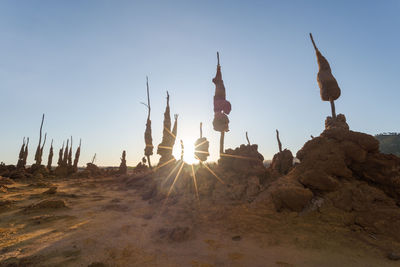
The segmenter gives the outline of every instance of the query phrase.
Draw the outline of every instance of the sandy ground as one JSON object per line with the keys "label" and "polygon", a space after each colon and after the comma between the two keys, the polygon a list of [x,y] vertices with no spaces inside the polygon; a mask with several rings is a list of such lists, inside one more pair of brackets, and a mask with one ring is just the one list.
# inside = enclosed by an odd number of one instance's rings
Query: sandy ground
{"label": "sandy ground", "polygon": [[[15,183],[8,186],[7,192],[0,192],[1,201],[10,200],[9,206],[0,206],[0,266],[89,266],[162,266],[399,266],[399,262],[391,261],[385,257],[389,250],[398,245],[386,238],[369,234],[358,229],[351,229],[330,223],[329,218],[320,218],[315,215],[300,215],[296,213],[277,213],[267,206],[262,208],[253,204],[223,205],[219,203],[211,203],[204,199],[186,205],[172,201],[151,203],[142,199],[137,191],[127,188],[122,178],[104,177],[105,178],[87,179],[55,180],[48,184]],[[59,199],[65,201],[67,208],[29,210],[23,208],[46,199]],[[52,186],[57,186],[57,194],[42,194]]]}

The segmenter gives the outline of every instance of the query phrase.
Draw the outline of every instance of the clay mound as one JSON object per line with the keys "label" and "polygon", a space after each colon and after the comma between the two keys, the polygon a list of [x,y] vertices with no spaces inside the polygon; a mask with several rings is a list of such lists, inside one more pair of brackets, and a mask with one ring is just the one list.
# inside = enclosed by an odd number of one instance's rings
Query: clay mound
{"label": "clay mound", "polygon": [[357,225],[372,233],[390,235],[400,240],[400,225],[396,222],[400,221],[400,158],[393,155],[386,155],[379,152],[379,143],[373,136],[366,134],[349,130],[344,115],[340,115],[337,122],[328,117],[325,131],[319,136],[307,142],[297,154],[300,163],[287,175],[274,181],[265,193],[270,195],[277,211],[285,209],[299,212],[317,210],[324,216],[346,225]]}
{"label": "clay mound", "polygon": [[[164,201],[168,198],[168,203],[173,203],[179,201],[186,203],[200,199],[206,199],[212,202],[225,203],[240,203],[253,201],[260,192],[265,189],[265,181],[266,169],[263,165],[263,156],[257,152],[257,145],[242,145],[234,150],[230,149],[226,150],[225,156],[220,159],[219,164],[211,163],[200,163],[192,166],[181,161],[173,162],[154,171],[143,174],[137,173],[125,180],[126,187],[136,189],[141,195],[143,200],[147,200],[151,202],[157,202]],[[193,172],[195,173],[196,185],[194,181]]]}
{"label": "clay mound", "polygon": [[287,174],[291,169],[293,165],[293,160],[294,158],[291,151],[287,149],[284,149],[284,150],[274,155],[273,159],[268,169],[271,173],[276,174]]}
{"label": "clay mound", "polygon": [[241,146],[234,149],[226,149],[224,153],[223,153],[218,161],[218,165],[223,168],[223,169],[240,173],[244,173],[250,175],[257,174],[265,172],[265,168],[263,164],[264,158],[258,151],[258,145],[255,144],[251,145],[246,145],[242,144]]}

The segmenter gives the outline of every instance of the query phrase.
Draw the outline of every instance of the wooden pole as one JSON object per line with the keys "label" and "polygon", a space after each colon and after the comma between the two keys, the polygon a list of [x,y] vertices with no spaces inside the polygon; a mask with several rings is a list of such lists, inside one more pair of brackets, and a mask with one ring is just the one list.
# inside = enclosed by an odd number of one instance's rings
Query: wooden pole
{"label": "wooden pole", "polygon": [[220,155],[224,153],[224,138],[225,132],[223,131],[221,132],[220,141]]}

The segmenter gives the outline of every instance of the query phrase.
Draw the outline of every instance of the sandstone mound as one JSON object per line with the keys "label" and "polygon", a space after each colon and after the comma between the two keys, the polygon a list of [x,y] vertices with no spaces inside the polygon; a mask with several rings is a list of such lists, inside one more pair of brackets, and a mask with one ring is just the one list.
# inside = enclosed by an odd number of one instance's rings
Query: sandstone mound
{"label": "sandstone mound", "polygon": [[373,233],[392,235],[400,240],[400,207],[400,158],[393,155],[387,155],[379,152],[379,143],[373,136],[349,130],[344,115],[340,114],[335,121],[328,116],[325,131],[319,136],[307,142],[297,154],[300,163],[286,175],[274,181],[265,193],[270,195],[277,211],[285,209],[299,212],[303,211],[318,210],[324,216],[328,216],[334,221],[338,221],[347,225],[357,225]]}

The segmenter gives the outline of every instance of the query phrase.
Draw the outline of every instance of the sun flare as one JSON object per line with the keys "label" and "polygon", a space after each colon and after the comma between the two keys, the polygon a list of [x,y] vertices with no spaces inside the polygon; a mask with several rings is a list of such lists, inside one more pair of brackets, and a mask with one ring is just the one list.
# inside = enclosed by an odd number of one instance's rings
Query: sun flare
{"label": "sun flare", "polygon": [[[183,161],[188,164],[193,164],[198,162],[194,155],[194,149],[195,151],[194,145],[195,141],[190,139],[182,139],[183,144],[184,146]],[[181,159],[181,155],[182,151],[180,140],[179,142],[178,139],[173,148],[173,155],[177,160]]]}

